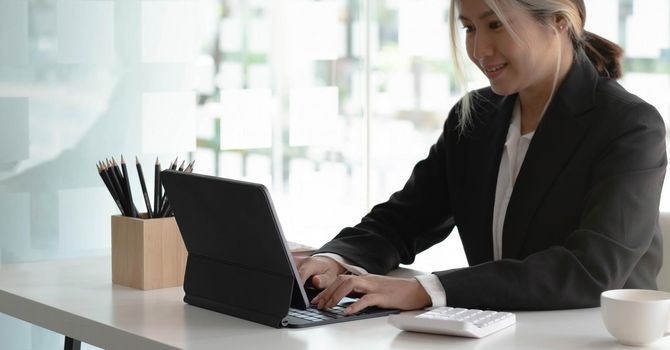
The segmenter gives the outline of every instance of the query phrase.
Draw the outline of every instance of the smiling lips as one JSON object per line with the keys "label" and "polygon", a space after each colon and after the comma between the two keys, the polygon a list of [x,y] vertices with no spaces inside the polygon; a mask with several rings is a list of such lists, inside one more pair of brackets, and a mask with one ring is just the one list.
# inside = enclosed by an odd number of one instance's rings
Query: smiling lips
{"label": "smiling lips", "polygon": [[483,70],[489,79],[493,79],[500,75],[505,67],[507,66],[507,62],[502,64],[490,65],[482,65]]}

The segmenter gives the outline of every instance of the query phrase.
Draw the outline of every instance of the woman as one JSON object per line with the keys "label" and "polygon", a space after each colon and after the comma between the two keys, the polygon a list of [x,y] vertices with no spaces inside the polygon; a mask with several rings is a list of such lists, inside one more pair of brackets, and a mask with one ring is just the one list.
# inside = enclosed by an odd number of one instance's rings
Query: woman
{"label": "woman", "polygon": [[[376,206],[354,227],[344,229],[313,256],[297,262],[301,277],[324,289],[313,301],[320,308],[333,306],[344,296],[354,291],[364,295],[348,308],[350,314],[372,305],[406,310],[447,304],[460,307],[522,310],[597,307],[601,291],[614,288],[655,288],[662,258],[661,235],[658,223],[658,208],[666,164],[665,128],[661,117],[653,107],[623,89],[613,80],[621,76],[619,46],[584,30],[585,8],[583,0],[453,0],[451,5],[452,47],[456,37],[454,26],[456,13],[465,31],[468,57],[490,80],[490,87],[468,94],[451,110],[442,134],[425,159],[417,164],[404,188],[386,202]],[[411,264],[416,254],[443,240],[457,226],[470,267],[407,279],[381,276],[400,264]]]}

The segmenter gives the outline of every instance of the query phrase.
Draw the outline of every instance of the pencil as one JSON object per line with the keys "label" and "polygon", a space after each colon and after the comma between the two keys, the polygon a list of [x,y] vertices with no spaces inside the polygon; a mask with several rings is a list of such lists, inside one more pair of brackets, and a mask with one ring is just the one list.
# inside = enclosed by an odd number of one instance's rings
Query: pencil
{"label": "pencil", "polygon": [[126,205],[126,197],[124,193],[123,188],[120,184],[120,182],[116,172],[115,172],[111,161],[107,160],[108,163],[106,172],[107,172],[109,179],[110,177],[110,182],[115,189],[120,202],[122,204],[124,216],[130,216],[130,213]]}
{"label": "pencil", "polygon": [[139,217],[139,216],[134,206],[132,195],[126,164],[124,160],[123,155],[121,155],[121,167],[123,175],[124,181],[125,190],[127,194],[127,198],[126,198],[128,205],[128,207],[133,217]]}
{"label": "pencil", "polygon": [[113,198],[117,204],[120,208],[122,215],[124,212],[123,208],[119,200],[119,197],[117,192],[113,184],[111,179],[108,174],[107,169],[104,163],[100,161],[98,165],[99,169],[100,175],[105,183]]}
{"label": "pencil", "polygon": [[147,211],[147,214],[148,218],[153,218],[151,207],[144,178],[142,168],[137,156],[136,157],[136,166],[142,190],[145,203]]}
{"label": "pencil", "polygon": [[[171,209],[170,208],[169,200],[165,194],[162,198],[162,201],[159,214],[160,217],[166,217]],[[171,170],[177,170],[178,156],[171,164],[169,168]]]}
{"label": "pencil", "polygon": [[169,199],[168,199],[166,194],[164,193],[162,200],[161,206],[159,212],[159,217],[165,217],[167,212],[167,208],[169,207]]}
{"label": "pencil", "polygon": [[171,206],[169,202],[170,201],[166,199],[164,207],[161,212],[161,217],[167,217],[168,215],[171,211]]}
{"label": "pencil", "polygon": [[184,167],[185,161],[184,159],[178,169],[179,172],[180,170],[180,172],[184,170]]}
{"label": "pencil", "polygon": [[158,217],[160,209],[162,193],[161,185],[161,181],[160,176],[161,168],[158,156],[156,159],[155,167],[154,172],[155,170],[154,179],[154,217]]}
{"label": "pencil", "polygon": [[160,209],[159,216],[160,217],[165,217],[167,210],[167,209],[169,206],[169,200],[166,198],[164,198],[164,200]]}
{"label": "pencil", "polygon": [[[118,179],[118,182],[121,190],[124,195],[124,200],[126,200],[121,202],[126,204],[126,213],[131,217],[136,217],[137,210],[133,202],[131,193],[129,193],[130,188],[129,185],[129,179],[127,179],[127,171],[123,174],[120,168],[114,157],[111,157],[112,161],[112,167]],[[128,186],[125,185],[127,181]]]}
{"label": "pencil", "polygon": [[[165,209],[167,202],[166,204],[167,199],[165,193],[163,193],[161,197],[161,199],[158,214],[159,217],[164,217],[163,213]],[[177,165],[178,157],[170,164],[169,169],[172,170],[176,170]]]}
{"label": "pencil", "polygon": [[104,166],[100,161],[100,163],[96,165],[100,176],[120,211],[122,215],[126,215],[124,213],[123,206],[122,206],[114,189],[111,184],[111,182],[107,175],[107,174],[104,170]]}
{"label": "pencil", "polygon": [[186,168],[183,172],[190,173],[194,170],[193,169],[195,161],[194,159]]}
{"label": "pencil", "polygon": [[[124,180],[123,175],[120,170],[118,164],[114,158],[115,157],[111,157],[111,166],[120,183],[122,184]],[[127,193],[125,192],[125,188],[123,188],[125,196],[126,195],[127,197]]]}

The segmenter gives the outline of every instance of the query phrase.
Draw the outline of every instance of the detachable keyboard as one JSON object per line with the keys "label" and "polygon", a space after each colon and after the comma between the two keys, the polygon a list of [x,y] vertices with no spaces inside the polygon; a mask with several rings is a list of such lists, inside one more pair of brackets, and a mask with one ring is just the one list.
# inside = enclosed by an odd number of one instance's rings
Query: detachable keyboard
{"label": "detachable keyboard", "polygon": [[325,309],[321,310],[314,308],[309,308],[305,310],[296,309],[292,308],[289,311],[289,316],[291,316],[310,321],[314,321],[336,319],[347,317],[344,313],[345,307],[337,305],[332,308]]}
{"label": "detachable keyboard", "polygon": [[484,311],[483,310],[445,307],[441,307],[433,309],[420,311],[408,312],[389,316],[389,323],[403,330],[430,333],[470,337],[481,338],[515,324],[516,318],[514,314],[509,312]]}
{"label": "detachable keyboard", "polygon": [[305,310],[294,308],[290,308],[288,314],[288,327],[304,327],[323,324],[340,322],[384,316],[398,312],[398,310],[392,309],[382,309],[374,307],[369,307],[355,314],[345,315],[344,311],[355,299],[344,298],[349,300],[339,304],[331,308],[322,309],[318,309],[313,305]]}

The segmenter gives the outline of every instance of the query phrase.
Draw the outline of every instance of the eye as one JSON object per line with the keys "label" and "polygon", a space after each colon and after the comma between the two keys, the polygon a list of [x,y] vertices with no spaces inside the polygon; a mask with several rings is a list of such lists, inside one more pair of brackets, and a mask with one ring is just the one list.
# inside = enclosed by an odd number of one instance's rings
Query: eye
{"label": "eye", "polygon": [[503,26],[502,22],[498,21],[494,21],[489,23],[489,28],[494,30],[502,27]]}
{"label": "eye", "polygon": [[474,26],[468,25],[463,25],[463,30],[464,28],[466,33],[470,33],[474,31],[475,30]]}

